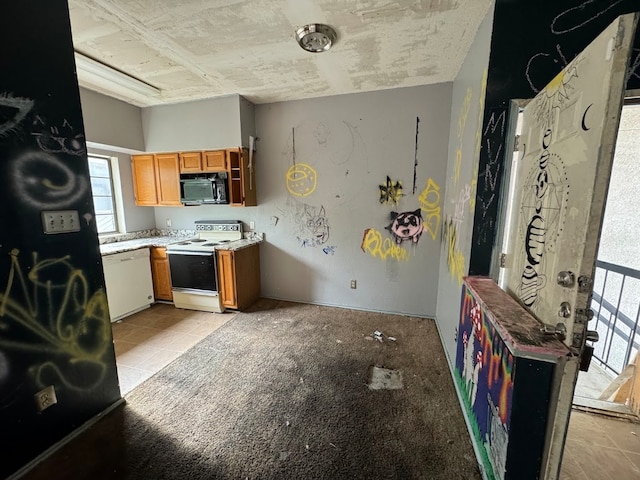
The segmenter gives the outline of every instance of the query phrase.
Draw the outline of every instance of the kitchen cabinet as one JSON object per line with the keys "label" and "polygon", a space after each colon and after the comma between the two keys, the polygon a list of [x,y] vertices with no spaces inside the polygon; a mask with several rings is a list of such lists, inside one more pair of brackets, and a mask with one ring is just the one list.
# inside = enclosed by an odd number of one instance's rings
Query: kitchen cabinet
{"label": "kitchen cabinet", "polygon": [[251,159],[249,157],[249,150],[245,148],[235,148],[233,149],[227,149],[228,169],[229,177],[229,189],[230,205],[235,206],[257,206],[257,201],[255,179],[255,151]]}
{"label": "kitchen cabinet", "polygon": [[227,163],[226,159],[227,155],[226,150],[209,150],[207,151],[181,152],[179,153],[180,163],[180,174],[216,172],[227,171]]}
{"label": "kitchen cabinet", "polygon": [[180,176],[178,153],[160,153],[158,154],[150,154],[132,155],[132,170],[136,205],[143,206],[181,206],[180,195]]}
{"label": "kitchen cabinet", "polygon": [[158,300],[172,301],[173,299],[170,276],[169,263],[165,247],[151,247],[151,267],[153,282],[153,287],[155,299]]}
{"label": "kitchen cabinet", "polygon": [[225,308],[242,310],[248,307],[258,299],[260,294],[260,272],[259,243],[245,248],[233,251],[229,250],[217,250],[220,301]]}

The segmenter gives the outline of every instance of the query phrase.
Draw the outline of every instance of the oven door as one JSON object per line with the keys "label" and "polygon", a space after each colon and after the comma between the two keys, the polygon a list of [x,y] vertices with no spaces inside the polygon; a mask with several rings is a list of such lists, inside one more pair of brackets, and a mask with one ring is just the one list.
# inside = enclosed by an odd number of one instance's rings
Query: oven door
{"label": "oven door", "polygon": [[174,291],[191,292],[202,294],[216,295],[218,291],[217,272],[215,252],[177,251],[167,251],[169,261],[171,284]]}

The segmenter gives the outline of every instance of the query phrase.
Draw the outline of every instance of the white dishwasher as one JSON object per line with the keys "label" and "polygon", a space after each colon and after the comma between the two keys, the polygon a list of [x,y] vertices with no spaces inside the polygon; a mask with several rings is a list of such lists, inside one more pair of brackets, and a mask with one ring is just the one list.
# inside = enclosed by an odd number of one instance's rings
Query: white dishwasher
{"label": "white dishwasher", "polygon": [[114,321],[149,307],[154,300],[150,260],[150,251],[147,247],[135,250],[102,256],[106,291],[111,321]]}

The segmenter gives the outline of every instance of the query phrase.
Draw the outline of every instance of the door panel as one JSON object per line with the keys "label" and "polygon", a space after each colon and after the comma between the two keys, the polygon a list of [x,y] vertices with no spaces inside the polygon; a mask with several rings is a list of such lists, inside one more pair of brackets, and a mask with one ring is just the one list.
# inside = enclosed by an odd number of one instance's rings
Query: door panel
{"label": "door panel", "polygon": [[576,355],[556,371],[549,415],[553,422],[548,426],[544,461],[545,479],[558,479],[577,375],[579,355],[584,347],[597,250],[623,96],[631,46],[637,21],[636,13],[619,17],[542,90],[523,110],[521,157],[516,165],[513,206],[510,220],[505,265],[506,290],[545,325],[550,334],[557,332]]}
{"label": "door panel", "polygon": [[[580,349],[583,344],[598,242],[623,96],[628,60],[636,21],[635,14],[618,18],[541,91],[523,110],[522,153],[516,174],[516,195],[509,239],[511,251],[507,253],[507,290],[541,321],[559,330],[566,329],[565,344]],[[559,285],[558,275],[566,271],[564,286]]]}

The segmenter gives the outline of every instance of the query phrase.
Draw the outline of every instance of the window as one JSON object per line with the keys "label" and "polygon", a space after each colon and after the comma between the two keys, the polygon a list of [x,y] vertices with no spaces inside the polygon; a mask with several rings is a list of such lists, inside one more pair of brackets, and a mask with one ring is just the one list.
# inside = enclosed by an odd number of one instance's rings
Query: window
{"label": "window", "polygon": [[115,198],[112,177],[111,158],[93,155],[90,154],[88,158],[89,162],[89,168],[92,192],[98,234],[117,233],[117,222]]}

